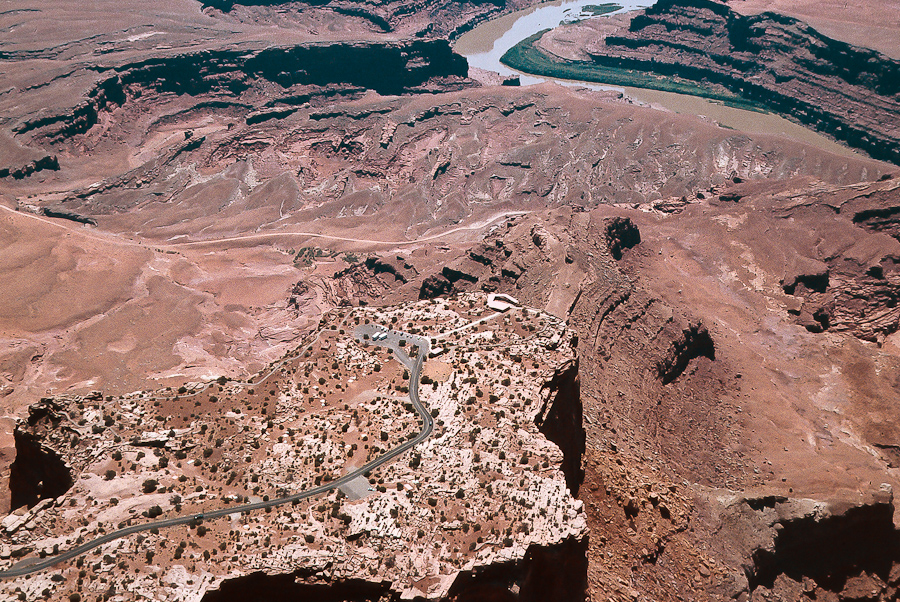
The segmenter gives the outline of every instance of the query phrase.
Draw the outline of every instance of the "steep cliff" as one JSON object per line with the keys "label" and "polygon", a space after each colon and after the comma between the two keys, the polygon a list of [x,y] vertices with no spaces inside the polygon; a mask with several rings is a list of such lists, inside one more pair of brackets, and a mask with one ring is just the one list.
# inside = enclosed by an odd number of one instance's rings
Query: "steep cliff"
{"label": "steep cliff", "polygon": [[585,51],[597,64],[643,70],[722,85],[746,98],[828,134],[879,159],[900,163],[900,128],[896,119],[900,106],[900,62],[873,51],[831,39],[798,20],[772,13],[750,16],[740,15],[716,0],[662,0],[631,20],[630,26],[589,45]]}
{"label": "steep cliff", "polygon": [[365,27],[378,32],[394,32],[410,34],[415,37],[453,37],[488,18],[528,4],[519,0],[414,0],[410,1],[390,0],[201,0],[208,14],[217,15],[217,10],[224,19],[248,22],[257,21],[283,24],[290,21],[301,23],[308,19],[315,19],[310,15],[333,15],[342,21],[341,25],[347,28],[349,22],[358,21],[358,27]]}
{"label": "steep cliff", "polygon": [[552,599],[562,602],[580,602],[584,600],[587,588],[587,539],[568,538],[562,542],[548,546],[530,546],[522,560],[494,565],[478,570],[462,573],[457,577],[446,598],[447,602],[481,602],[487,600],[507,602],[535,602]]}
{"label": "steep cliff", "polygon": [[582,424],[583,410],[580,394],[580,383],[578,375],[578,364],[577,359],[557,369],[550,380],[543,385],[546,396],[542,407],[535,419],[539,429],[547,438],[559,446],[564,456],[562,470],[566,477],[566,483],[573,495],[577,496],[584,477],[582,458],[585,451],[585,431]]}
{"label": "steep cliff", "polygon": [[[97,82],[78,103],[56,112],[42,112],[13,125],[12,131],[19,135],[28,133],[56,141],[84,133],[99,122],[101,114],[132,100],[151,95],[174,95],[194,98],[196,107],[240,108],[247,115],[248,124],[263,121],[257,113],[249,114],[265,88],[265,108],[281,110],[278,116],[283,117],[314,96],[335,94],[334,87],[351,93],[369,89],[384,95],[396,95],[418,91],[448,90],[466,86],[467,62],[462,56],[455,54],[446,40],[411,40],[407,41],[308,43],[291,46],[280,46],[248,52],[235,49],[225,49],[151,58],[108,67],[99,66]],[[58,163],[44,161],[34,169],[58,168]],[[283,93],[272,94],[272,84]]]}
{"label": "steep cliff", "polygon": [[10,507],[14,509],[24,506],[32,507],[43,499],[59,497],[69,490],[74,483],[71,468],[54,447],[54,443],[58,443],[60,435],[59,429],[62,418],[59,413],[61,408],[52,401],[43,401],[30,408],[27,422],[18,426],[14,432],[16,457],[10,468],[9,484],[10,496]]}
{"label": "steep cliff", "polygon": [[730,552],[736,571],[731,595],[762,599],[817,600],[825,599],[846,602],[857,600],[883,601],[896,599],[900,582],[900,536],[893,523],[894,508],[890,486],[883,486],[881,490],[862,492],[853,499],[821,500],[801,499],[778,495],[756,494],[727,499],[716,523],[721,538],[719,546],[727,542],[735,546]]}
{"label": "steep cliff", "polygon": [[[499,602],[537,602],[550,599],[566,602],[581,602],[585,599],[587,559],[586,555],[587,539],[569,538],[559,543],[547,546],[530,546],[522,559],[511,561],[499,561],[490,565],[463,572],[456,576],[446,595],[440,598],[440,602],[481,602],[494,599]],[[313,602],[353,602],[412,599],[409,595],[402,598],[390,588],[390,582],[369,581],[362,579],[334,580],[314,579],[312,583],[307,582],[311,576],[306,570],[294,573],[271,575],[261,572],[227,580],[201,598],[203,602],[291,602],[298,600]]]}
{"label": "steep cliff", "polygon": [[[861,191],[849,190],[832,192],[826,197],[828,209],[850,233],[829,232],[821,241],[814,257],[794,259],[781,285],[784,292],[798,300],[798,305],[789,310],[799,324],[814,334],[825,331],[849,333],[863,340],[881,344],[900,328],[900,230],[897,218],[900,214],[900,180],[887,177]],[[786,218],[805,216],[817,210],[813,203],[804,202],[781,213]]]}

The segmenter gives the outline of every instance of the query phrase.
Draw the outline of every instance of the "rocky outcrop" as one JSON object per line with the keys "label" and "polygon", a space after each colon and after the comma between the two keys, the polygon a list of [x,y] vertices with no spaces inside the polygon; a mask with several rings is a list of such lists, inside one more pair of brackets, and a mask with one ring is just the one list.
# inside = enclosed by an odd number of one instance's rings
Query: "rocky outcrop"
{"label": "rocky outcrop", "polygon": [[[830,261],[832,276],[824,281],[829,284],[814,288],[803,286],[785,285],[785,291],[802,299],[804,304],[798,309],[788,310],[797,317],[799,322],[812,332],[835,331],[849,332],[864,340],[878,342],[897,331],[900,324],[900,269],[895,257],[888,257],[872,266],[861,264],[850,257],[837,257]],[[812,280],[816,275],[808,275]]]}
{"label": "rocky outcrop", "polygon": [[828,199],[827,203],[838,213],[840,219],[866,231],[859,240],[850,244],[836,241],[822,245],[819,258],[797,258],[781,285],[785,293],[801,300],[801,304],[788,310],[810,332],[848,332],[861,339],[879,343],[900,328],[900,245],[897,241],[900,232],[898,183],[888,178],[881,182],[869,185],[862,191],[843,191],[831,194],[850,198]]}
{"label": "rocky outcrop", "polygon": [[17,167],[8,167],[0,168],[0,178],[12,177],[13,179],[20,180],[25,178],[35,173],[45,170],[51,170],[55,171],[59,170],[59,162],[55,155],[36,159],[24,165]]}
{"label": "rocky outcrop", "polygon": [[534,419],[542,434],[559,446],[563,454],[563,463],[562,470],[566,477],[567,485],[574,496],[578,495],[579,488],[584,478],[582,463],[586,442],[586,434],[582,424],[583,410],[580,394],[580,383],[578,375],[578,362],[575,360],[557,369],[550,380],[543,385],[542,392],[545,396],[542,407]]}
{"label": "rocky outcrop", "polygon": [[728,502],[719,526],[722,541],[737,541],[744,559],[732,590],[726,593],[735,597],[750,595],[752,599],[769,599],[773,596],[784,599],[835,600],[846,602],[861,600],[881,601],[895,599],[900,585],[900,535],[893,523],[894,506],[889,485],[880,490],[866,495],[863,500],[821,500],[792,498],[776,495],[746,495]]}
{"label": "rocky outcrop", "polygon": [[112,75],[101,79],[87,94],[81,101],[66,110],[55,113],[47,114],[39,113],[37,117],[30,118],[13,126],[12,131],[17,134],[22,134],[37,130],[47,130],[51,138],[63,139],[86,132],[98,122],[100,112],[105,110],[112,106],[121,106],[126,99],[120,76]]}
{"label": "rocky outcrop", "polygon": [[334,274],[333,279],[339,279],[353,276],[361,272],[365,272],[371,276],[377,276],[381,274],[388,274],[388,280],[392,280],[404,284],[417,275],[415,268],[403,256],[391,257],[385,257],[371,256],[360,262],[355,263],[349,267]]}
{"label": "rocky outcrop", "polygon": [[453,38],[491,16],[526,5],[525,2],[510,0],[445,0],[438,2],[423,0],[406,1],[392,0],[202,0],[208,14],[216,15],[219,10],[229,19],[266,21],[278,13],[277,23],[292,18],[301,19],[302,13],[313,11],[330,12],[356,20],[376,32],[409,32],[416,37],[442,37]]}
{"label": "rocky outcrop", "polygon": [[47,441],[44,435],[49,431],[58,431],[63,418],[60,413],[60,406],[51,401],[43,401],[29,409],[29,416],[26,423],[18,425],[14,432],[16,457],[10,468],[9,485],[11,499],[10,504],[13,509],[23,506],[32,507],[41,500],[58,497],[70,489],[74,482],[71,469],[57,451],[46,445]]}
{"label": "rocky outcrop", "polygon": [[453,291],[453,284],[441,275],[431,275],[423,281],[419,291],[418,299],[431,299],[449,294]]}
{"label": "rocky outcrop", "polygon": [[803,290],[812,292],[823,293],[827,291],[829,284],[829,269],[826,264],[819,262],[807,262],[810,266],[803,266],[811,268],[799,271],[786,277],[781,285],[784,292],[790,295],[794,295]]}
{"label": "rocky outcrop", "polygon": [[444,266],[439,273],[428,277],[422,284],[419,295],[419,299],[427,299],[455,292],[459,292],[470,289],[470,285],[477,283],[479,279],[478,275],[454,267]]}
{"label": "rocky outcrop", "polygon": [[478,277],[465,271],[445,266],[441,271],[441,275],[452,284],[455,284],[460,281],[463,281],[471,283],[477,282]]}
{"label": "rocky outcrop", "polygon": [[617,260],[622,258],[623,250],[634,247],[641,242],[640,233],[637,227],[630,218],[616,217],[607,220],[606,235],[607,246],[612,256]]}
{"label": "rocky outcrop", "polygon": [[900,186],[895,175],[885,174],[873,188],[865,194],[854,198],[852,204],[846,212],[852,214],[852,222],[856,225],[871,232],[878,232],[886,234],[900,241],[900,196],[896,192]]}
{"label": "rocky outcrop", "polygon": [[[491,292],[510,287],[523,274],[522,259],[514,254],[514,248],[499,237],[492,237],[491,239],[478,244],[450,265],[443,267],[439,273],[431,275],[422,283],[419,294],[420,299],[432,298],[448,294],[479,289],[485,292]],[[531,240],[538,247],[541,240],[539,234],[532,233]]]}
{"label": "rocky outcrop", "polygon": [[75,222],[90,225],[97,225],[96,220],[62,208],[46,207],[40,211],[47,217],[64,219]]}
{"label": "rocky outcrop", "polygon": [[631,21],[630,27],[589,46],[586,52],[600,65],[643,70],[721,85],[738,94],[867,152],[876,158],[900,164],[900,130],[895,119],[900,107],[900,63],[874,51],[830,39],[800,21],[772,13],[750,16],[740,15],[716,0],[662,0]]}
{"label": "rocky outcrop", "polygon": [[393,276],[394,280],[403,283],[408,282],[409,278],[415,276],[416,272],[412,265],[407,262],[403,257],[397,257],[393,260],[386,260],[375,257],[370,257],[365,260],[365,266],[375,274],[388,274]]}
{"label": "rocky outcrop", "polygon": [[[13,132],[23,134],[37,130],[50,139],[64,139],[87,131],[96,124],[102,111],[148,93],[196,96],[215,94],[219,103],[228,97],[236,98],[265,82],[277,84],[286,90],[296,87],[324,88],[331,85],[374,90],[383,95],[394,95],[418,91],[447,90],[466,86],[467,62],[463,57],[454,53],[446,40],[410,40],[406,41],[310,43],[275,47],[249,52],[228,49],[147,59],[113,67],[97,68],[103,75],[82,101],[68,110],[54,114],[41,114],[13,126]],[[252,124],[263,120],[258,112],[246,117]],[[291,94],[285,93],[285,104],[291,104]]]}
{"label": "rocky outcrop", "polygon": [[329,289],[338,304],[350,304],[354,301],[364,304],[380,299],[417,278],[418,272],[407,256],[373,256],[361,261],[357,261],[348,267],[335,273],[328,284]]}
{"label": "rocky outcrop", "polygon": [[691,360],[700,357],[705,357],[711,360],[715,360],[715,346],[707,329],[701,323],[696,322],[683,329],[680,337],[673,341],[666,356],[657,363],[656,369],[657,377],[665,384],[669,384],[681,375],[688,366]]}
{"label": "rocky outcrop", "polygon": [[[229,11],[233,9],[235,5],[254,6],[274,6],[290,4],[306,4],[302,2],[294,2],[291,0],[203,0],[202,5],[225,11]],[[474,0],[473,4],[489,3],[501,6],[505,5],[505,0]],[[357,1],[355,2],[347,2],[347,6],[357,6],[366,7],[368,3]],[[311,4],[320,4],[328,2],[317,1],[309,2]],[[373,6],[369,5],[370,9]]]}

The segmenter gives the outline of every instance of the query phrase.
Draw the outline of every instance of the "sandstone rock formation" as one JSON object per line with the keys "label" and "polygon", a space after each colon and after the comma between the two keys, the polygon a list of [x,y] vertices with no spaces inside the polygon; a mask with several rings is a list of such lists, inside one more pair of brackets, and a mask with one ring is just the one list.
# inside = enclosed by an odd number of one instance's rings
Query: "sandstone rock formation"
{"label": "sandstone rock formation", "polygon": [[202,4],[212,10],[208,12],[226,20],[235,20],[241,22],[270,22],[282,27],[307,27],[325,23],[333,27],[379,32],[418,38],[431,37],[454,38],[486,19],[528,5],[520,0],[451,0],[440,2],[405,2],[377,0],[364,1],[352,0],[317,1],[313,2],[292,0],[204,0]]}
{"label": "sandstone rock formation", "polygon": [[[143,3],[14,0],[0,15],[0,332],[0,463],[11,486],[0,491],[0,561],[6,567],[57,553],[125,524],[275,497],[331,480],[417,432],[397,357],[351,339],[356,320],[435,334],[439,352],[425,364],[421,396],[437,414],[435,436],[413,453],[322,499],[133,535],[37,576],[0,583],[3,599],[134,599],[247,600],[262,590],[274,597],[545,600],[558,599],[643,600],[886,599],[897,596],[895,507],[890,495],[900,464],[897,178],[889,164],[633,103],[626,94],[554,86],[500,87],[503,78],[467,72],[447,41],[483,18],[519,8],[519,2],[311,3]],[[704,77],[746,92],[891,159],[896,140],[895,64],[876,53],[835,43],[782,15],[738,16],[717,2],[664,2],[618,32],[614,22],[572,24],[612,37],[595,56]],[[513,309],[496,316],[479,302],[484,292],[504,292],[541,312]]]}
{"label": "sandstone rock formation", "polygon": [[627,31],[612,34],[586,48],[585,52],[598,64],[640,69],[720,84],[739,94],[865,151],[879,159],[900,163],[900,134],[896,119],[900,104],[900,63],[874,51],[834,40],[820,34],[803,22],[773,13],[750,16],[740,15],[718,0],[661,1],[632,19]]}
{"label": "sandstone rock formation", "polygon": [[[4,542],[15,560],[37,552],[43,558],[113,529],[172,514],[201,516],[190,525],[132,535],[102,545],[103,561],[95,564],[84,558],[60,568],[67,576],[50,584],[51,596],[94,593],[102,587],[158,599],[207,600],[264,599],[286,599],[299,595],[346,599],[483,599],[486,595],[536,601],[551,595],[573,600],[584,598],[587,531],[580,505],[568,487],[580,484],[584,443],[572,334],[558,318],[529,309],[496,314],[486,309],[484,295],[465,295],[452,302],[427,301],[394,308],[340,310],[324,319],[318,331],[252,385],[220,381],[151,395],[140,392],[101,404],[102,396],[47,398],[35,406],[17,434],[18,454],[13,470],[14,503],[46,502],[25,514],[10,514]],[[224,519],[203,521],[203,512],[244,501],[280,497],[334,479],[416,434],[399,362],[363,336],[352,340],[346,330],[370,322],[401,325],[413,334],[421,329],[441,344],[442,355],[427,362],[419,396],[438,424],[431,438],[397,460],[326,496],[254,513],[235,511]],[[10,595],[21,590],[30,596],[48,586],[41,580],[17,579],[0,584]],[[127,549],[132,560],[110,564],[106,559]],[[183,537],[192,542],[168,546]]]}

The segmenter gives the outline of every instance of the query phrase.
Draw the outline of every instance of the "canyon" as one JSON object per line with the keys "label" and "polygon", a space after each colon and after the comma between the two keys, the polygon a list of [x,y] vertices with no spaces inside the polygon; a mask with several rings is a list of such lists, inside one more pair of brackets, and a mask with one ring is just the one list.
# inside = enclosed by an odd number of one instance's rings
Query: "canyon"
{"label": "canyon", "polygon": [[[6,38],[0,53],[0,446],[0,572],[48,559],[122,528],[178,516],[195,517],[186,524],[127,535],[38,573],[0,580],[5,599],[226,600],[896,600],[900,579],[896,509],[900,440],[896,401],[900,392],[900,174],[897,169],[897,64],[883,35],[866,46],[858,20],[878,8],[867,2],[853,15],[813,3],[662,1],[644,11],[565,24],[539,36],[531,46],[558,63],[590,64],[702,84],[710,93],[753,101],[857,149],[834,152],[781,135],[723,127],[713,118],[666,110],[624,92],[545,83],[518,87],[470,69],[451,44],[463,31],[529,6],[527,2],[171,2],[162,7],[119,2],[35,4],[16,0],[0,16]],[[361,328],[378,324],[401,336],[432,338],[419,392],[436,425],[431,437],[348,487],[298,502],[206,520],[205,512],[278,498],[327,483],[415,436],[420,428],[410,407],[410,367]],[[488,294],[514,297],[511,309],[491,310]]]}
{"label": "canyon", "polygon": [[562,27],[523,45],[536,45],[544,55],[544,61],[508,55],[514,67],[521,62],[526,70],[533,66],[546,76],[558,70],[563,78],[574,69],[590,75],[592,66],[614,70],[626,78],[635,73],[649,73],[664,77],[658,84],[665,89],[679,84],[665,84],[667,78],[676,78],[681,82],[698,82],[714,98],[755,103],[758,107],[782,114],[888,162],[898,163],[897,88],[899,62],[875,51],[828,38],[801,21],[773,13],[745,16],[716,0],[682,2],[663,0],[639,14],[614,20],[589,20]]}

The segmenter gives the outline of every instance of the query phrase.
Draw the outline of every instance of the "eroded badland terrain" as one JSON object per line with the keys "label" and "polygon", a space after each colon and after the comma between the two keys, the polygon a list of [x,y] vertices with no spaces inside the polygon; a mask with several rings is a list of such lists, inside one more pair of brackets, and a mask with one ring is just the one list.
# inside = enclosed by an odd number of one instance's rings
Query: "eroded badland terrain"
{"label": "eroded badland terrain", "polygon": [[147,600],[225,602],[252,600],[892,600],[900,593],[900,519],[892,493],[900,484],[900,149],[896,6],[872,2],[662,1],[645,11],[568,23],[528,42],[550,65],[653,73],[660,83],[687,82],[764,107],[848,145],[838,153],[782,135],[752,133],[635,101],[626,93],[557,85],[501,86],[502,77],[472,72],[450,43],[480,23],[529,6],[530,2],[129,2],[11,2],[0,11],[0,409],[0,598],[12,600]]}

